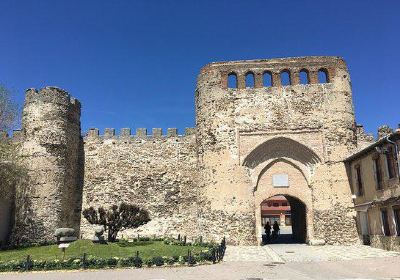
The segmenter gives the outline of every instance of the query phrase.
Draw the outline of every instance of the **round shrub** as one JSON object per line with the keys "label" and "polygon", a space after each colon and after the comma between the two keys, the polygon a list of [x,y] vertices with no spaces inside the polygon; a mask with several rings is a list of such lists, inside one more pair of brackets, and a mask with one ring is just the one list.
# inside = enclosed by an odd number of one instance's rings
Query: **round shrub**
{"label": "round shrub", "polygon": [[155,258],[152,257],[148,258],[146,261],[145,259],[145,263],[147,267],[152,267],[150,266],[154,265],[154,259]]}
{"label": "round shrub", "polygon": [[53,261],[48,260],[45,262],[45,266],[44,269],[47,270],[52,270],[59,269],[60,267],[60,261],[58,260],[51,260]]}
{"label": "round shrub", "polygon": [[164,244],[168,245],[172,242],[169,238],[165,238],[163,241]]}
{"label": "round shrub", "polygon": [[115,257],[109,259],[107,259],[106,262],[108,266],[115,267],[118,263],[119,258]]}
{"label": "round shrub", "polygon": [[40,261],[34,260],[33,263],[33,269],[36,270],[42,270],[46,268],[46,263],[48,262],[44,260]]}
{"label": "round shrub", "polygon": [[122,267],[128,267],[133,266],[133,260],[132,262],[131,258],[123,258],[119,260],[119,265]]}
{"label": "round shrub", "polygon": [[155,256],[153,259],[154,263],[156,266],[160,266],[164,265],[164,258],[160,256]]}
{"label": "round shrub", "polygon": [[172,265],[178,261],[173,258],[175,257],[167,257],[169,258],[165,258],[165,262],[169,265]]}

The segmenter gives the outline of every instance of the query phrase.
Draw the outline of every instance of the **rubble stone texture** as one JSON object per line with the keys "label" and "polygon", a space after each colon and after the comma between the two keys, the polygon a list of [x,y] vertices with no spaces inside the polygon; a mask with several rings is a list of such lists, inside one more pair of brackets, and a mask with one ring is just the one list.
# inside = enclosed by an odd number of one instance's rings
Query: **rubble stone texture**
{"label": "rubble stone texture", "polygon": [[[93,226],[79,216],[83,207],[105,207],[122,202],[133,203],[149,210],[152,221],[139,229],[120,232],[125,236],[146,235],[187,235],[190,241],[202,235],[204,240],[219,240],[226,236],[228,244],[255,245],[261,240],[260,203],[271,196],[283,194],[296,206],[299,217],[293,220],[293,227],[308,243],[321,244],[355,243],[358,239],[353,215],[351,193],[344,159],[357,149],[357,138],[349,74],[344,60],[338,57],[304,57],[276,59],[211,63],[204,67],[198,75],[196,93],[196,129],[186,129],[185,135],[177,135],[176,129],[168,129],[167,135],[163,135],[161,129],[153,129],[150,136],[145,129],[138,129],[134,136],[129,129],[122,129],[118,136],[113,129],[106,129],[102,136],[97,129],[90,130],[84,138],[80,136],[80,104],[59,88],[44,88],[38,92],[32,89],[27,91],[20,139],[23,143],[23,151],[26,155],[32,181],[28,190],[17,197],[17,209],[13,240],[24,238],[37,241],[50,238],[56,227],[72,227],[79,230],[83,236],[89,238],[93,235]],[[288,174],[289,186],[282,188],[274,187],[272,177],[277,174]],[[236,74],[238,88],[227,88],[229,74]],[[290,85],[282,86],[281,72],[290,73]],[[250,72],[254,77],[254,87],[246,87],[246,76]],[[300,71],[307,75],[308,84],[300,84]],[[264,86],[263,79],[272,76],[272,86]],[[319,82],[318,71],[326,75],[326,83]]]}
{"label": "rubble stone texture", "polygon": [[71,227],[79,231],[81,207],[80,198],[82,187],[80,177],[82,173],[79,159],[81,155],[80,120],[81,104],[75,99],[71,99],[68,93],[58,88],[46,87],[39,92],[34,89],[28,89],[25,98],[21,130],[23,134],[21,146],[23,156],[26,157],[26,166],[30,180],[30,185],[17,188],[16,196],[15,219],[14,231],[12,238],[16,241],[35,241],[52,240],[55,229],[61,227]]}
{"label": "rubble stone texture", "polygon": [[377,136],[378,140],[379,140],[388,136],[393,133],[393,129],[387,125],[383,125],[378,128]]}

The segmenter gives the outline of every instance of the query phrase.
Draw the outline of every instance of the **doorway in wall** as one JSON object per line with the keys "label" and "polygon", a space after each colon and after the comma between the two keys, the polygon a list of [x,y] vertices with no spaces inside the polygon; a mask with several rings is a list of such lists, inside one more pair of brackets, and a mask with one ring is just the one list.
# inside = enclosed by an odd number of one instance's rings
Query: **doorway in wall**
{"label": "doorway in wall", "polygon": [[[260,205],[261,211],[261,226],[263,229],[262,239],[264,244],[271,243],[305,243],[307,234],[306,229],[306,205],[298,199],[294,197],[286,195],[277,195],[264,200]],[[271,234],[269,241],[264,229],[267,222],[271,227]],[[279,227],[279,231],[275,234],[273,229],[275,222]]]}

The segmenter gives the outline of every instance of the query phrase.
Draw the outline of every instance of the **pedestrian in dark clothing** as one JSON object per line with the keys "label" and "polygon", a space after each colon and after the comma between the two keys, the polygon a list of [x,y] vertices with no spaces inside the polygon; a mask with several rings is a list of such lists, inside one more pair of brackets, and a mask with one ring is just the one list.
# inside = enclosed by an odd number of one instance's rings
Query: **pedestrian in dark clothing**
{"label": "pedestrian in dark clothing", "polygon": [[270,240],[271,231],[271,227],[270,225],[268,221],[264,227],[267,238],[267,241],[269,244]]}
{"label": "pedestrian in dark clothing", "polygon": [[273,237],[275,240],[278,236],[278,234],[280,230],[280,228],[276,220],[273,225]]}

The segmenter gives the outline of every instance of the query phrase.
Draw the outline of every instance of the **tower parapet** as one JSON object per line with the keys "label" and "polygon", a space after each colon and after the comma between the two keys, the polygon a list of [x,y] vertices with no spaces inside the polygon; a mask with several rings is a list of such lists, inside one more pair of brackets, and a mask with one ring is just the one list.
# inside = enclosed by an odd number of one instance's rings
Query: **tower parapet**
{"label": "tower parapet", "polygon": [[80,209],[79,202],[82,191],[79,181],[81,165],[79,157],[81,149],[80,124],[80,116],[81,106],[78,100],[72,99],[66,91],[56,87],[46,87],[38,91],[32,88],[26,91],[21,128],[21,152],[25,158],[26,167],[28,171],[29,181],[27,186],[21,186],[17,187],[16,204],[16,216],[14,230],[12,237],[14,241],[26,239],[30,241],[40,241],[53,239],[54,230],[59,227],[74,227],[79,230]]}

